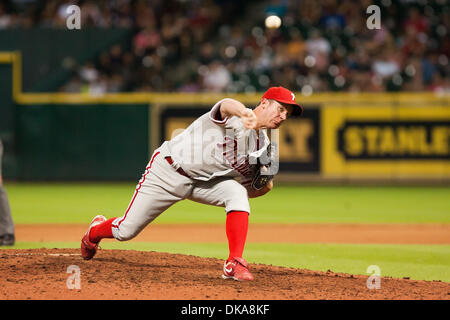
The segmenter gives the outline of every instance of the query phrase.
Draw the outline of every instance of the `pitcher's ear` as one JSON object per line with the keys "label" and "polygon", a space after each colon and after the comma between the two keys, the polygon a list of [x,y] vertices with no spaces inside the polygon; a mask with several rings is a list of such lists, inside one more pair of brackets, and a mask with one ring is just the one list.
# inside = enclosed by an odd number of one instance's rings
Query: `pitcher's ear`
{"label": "pitcher's ear", "polygon": [[262,106],[262,107],[264,110],[269,103],[269,100],[266,98],[262,98],[259,104],[258,105],[258,106]]}

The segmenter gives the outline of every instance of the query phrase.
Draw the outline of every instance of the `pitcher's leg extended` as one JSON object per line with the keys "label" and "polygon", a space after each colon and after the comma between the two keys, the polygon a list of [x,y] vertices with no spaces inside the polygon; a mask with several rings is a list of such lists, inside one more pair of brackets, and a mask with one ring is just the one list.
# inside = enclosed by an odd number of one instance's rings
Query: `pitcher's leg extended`
{"label": "pitcher's leg extended", "polygon": [[233,179],[222,178],[214,181],[202,183],[198,183],[194,188],[190,199],[197,202],[224,207],[227,214],[226,223],[226,231],[229,248],[229,252],[228,257],[224,264],[222,277],[225,279],[232,279],[240,281],[253,280],[253,275],[250,273],[248,264],[243,258],[243,254],[247,235],[250,210],[247,191],[240,183]]}
{"label": "pitcher's leg extended", "polygon": [[133,238],[137,235],[150,223],[173,204],[183,199],[191,192],[192,186],[191,180],[179,174],[162,158],[156,156],[160,153],[156,152],[146,169],[123,216],[107,219],[103,216],[99,215],[94,218],[82,240],[81,247],[82,257],[86,260],[91,259],[96,253],[100,241],[105,238],[114,238],[120,241],[125,241]]}
{"label": "pitcher's leg extended", "polygon": [[82,241],[82,255],[85,260],[89,260],[95,255],[100,241],[105,238],[114,238],[120,241],[130,240],[139,234],[143,229],[163,212],[173,204],[181,199],[165,192],[162,188],[151,186],[152,187],[144,186],[141,189],[136,191],[125,213],[122,217],[116,217],[107,219],[103,216],[96,216],[92,222]]}

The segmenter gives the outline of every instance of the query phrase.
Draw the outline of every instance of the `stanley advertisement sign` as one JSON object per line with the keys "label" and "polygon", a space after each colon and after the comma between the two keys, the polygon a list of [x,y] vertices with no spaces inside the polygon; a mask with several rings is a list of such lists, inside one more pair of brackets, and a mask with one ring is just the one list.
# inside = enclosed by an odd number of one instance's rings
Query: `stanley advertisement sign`
{"label": "stanley advertisement sign", "polygon": [[337,132],[338,144],[337,142],[338,150],[347,160],[354,159],[392,160],[437,159],[443,160],[449,159],[450,153],[449,143],[450,131],[450,121],[393,121],[345,121],[344,125]]}
{"label": "stanley advertisement sign", "polygon": [[409,107],[397,106],[371,107],[355,106],[346,107],[329,107],[322,110],[322,171],[324,177],[374,178],[450,178],[450,108],[438,106]]}

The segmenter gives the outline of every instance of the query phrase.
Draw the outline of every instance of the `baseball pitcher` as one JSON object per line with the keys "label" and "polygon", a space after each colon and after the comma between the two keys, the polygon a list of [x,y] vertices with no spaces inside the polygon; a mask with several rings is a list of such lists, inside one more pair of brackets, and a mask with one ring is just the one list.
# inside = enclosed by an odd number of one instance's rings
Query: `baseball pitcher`
{"label": "baseball pitcher", "polygon": [[243,253],[247,235],[250,208],[248,199],[264,195],[273,188],[272,179],[277,170],[271,165],[274,152],[274,147],[267,134],[268,129],[276,129],[291,115],[301,115],[304,109],[295,102],[295,95],[290,91],[282,87],[270,87],[253,110],[245,107],[241,102],[228,98],[218,101],[211,110],[198,118],[184,131],[155,150],[138,184],[130,202],[123,216],[107,219],[102,215],[95,216],[81,242],[81,254],[84,259],[89,260],[96,254],[100,240],[104,238],[114,238],[120,241],[130,240],[163,212],[178,201],[188,199],[205,204],[224,207],[226,212],[226,231],[230,253],[224,264],[222,278],[242,281],[254,279],[244,258]]}

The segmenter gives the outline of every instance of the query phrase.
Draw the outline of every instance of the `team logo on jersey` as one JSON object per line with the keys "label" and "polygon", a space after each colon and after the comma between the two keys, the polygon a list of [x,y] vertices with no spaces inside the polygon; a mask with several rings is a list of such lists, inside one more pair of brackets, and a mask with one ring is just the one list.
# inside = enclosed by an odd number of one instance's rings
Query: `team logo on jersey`
{"label": "team logo on jersey", "polygon": [[251,174],[251,169],[249,161],[249,156],[246,154],[239,154],[238,149],[238,141],[236,138],[225,136],[223,143],[217,145],[218,147],[222,147],[223,152],[222,154],[225,160],[238,172],[243,176],[247,176],[247,175]]}

